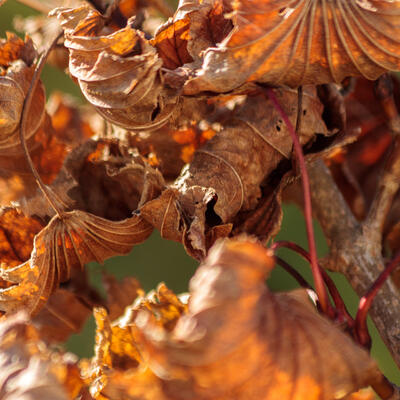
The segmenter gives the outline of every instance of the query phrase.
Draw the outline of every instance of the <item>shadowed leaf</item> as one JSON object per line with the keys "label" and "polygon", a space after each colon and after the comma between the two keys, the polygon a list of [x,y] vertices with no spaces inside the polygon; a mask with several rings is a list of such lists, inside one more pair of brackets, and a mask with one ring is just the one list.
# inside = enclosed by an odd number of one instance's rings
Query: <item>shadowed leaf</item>
{"label": "shadowed leaf", "polygon": [[[164,237],[179,241],[184,233],[186,248],[192,256],[201,259],[207,252],[206,236],[209,229],[217,225],[232,223],[239,212],[249,212],[255,210],[262,196],[261,186],[265,180],[277,167],[282,160],[291,159],[292,143],[287,128],[273,105],[262,96],[249,97],[220,131],[194,153],[193,161],[182,170],[181,174],[162,197],[144,205],[141,214],[158,229]],[[303,102],[303,121],[299,132],[302,145],[311,142],[317,133],[329,134],[321,118],[322,107],[312,89],[307,89]],[[297,92],[291,89],[277,89],[276,93],[294,125],[297,117]],[[269,238],[271,234],[276,233],[277,225],[270,223],[271,230],[266,230],[262,236]],[[176,216],[177,212],[180,216],[180,223]],[[280,217],[276,218],[279,226]]]}

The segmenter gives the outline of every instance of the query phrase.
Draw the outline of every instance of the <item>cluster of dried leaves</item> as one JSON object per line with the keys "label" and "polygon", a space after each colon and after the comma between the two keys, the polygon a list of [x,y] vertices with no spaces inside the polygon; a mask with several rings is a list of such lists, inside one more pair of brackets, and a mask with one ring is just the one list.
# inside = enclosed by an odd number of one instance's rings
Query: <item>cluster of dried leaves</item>
{"label": "cluster of dried leaves", "polygon": [[[70,2],[44,16],[17,21],[18,29],[31,33],[23,40],[11,33],[0,44],[0,307],[3,317],[0,327],[0,351],[3,364],[0,374],[0,392],[4,398],[101,399],[304,399],[373,398],[371,392],[351,394],[364,386],[377,385],[384,379],[370,356],[333,322],[318,314],[304,290],[272,295],[264,283],[275,262],[273,254],[255,240],[267,242],[280,230],[282,193],[298,176],[288,127],[274,103],[266,96],[265,87],[273,86],[274,94],[296,130],[308,163],[323,158],[328,163],[355,216],[362,219],[367,212],[379,180],[378,175],[396,130],[394,106],[376,97],[371,79],[400,68],[400,3],[396,1],[306,1],[266,0],[262,1],[182,0],[172,18],[160,26],[160,12],[169,17],[169,7],[158,0],[122,0],[110,3],[104,1]],[[156,292],[145,295],[133,278],[118,283],[111,277],[105,277],[108,296],[105,301],[89,286],[84,264],[130,252],[133,246],[146,240],[156,227],[164,238],[182,243],[188,253],[202,263],[191,282],[189,296],[177,296],[161,284]],[[49,32],[58,35],[58,25],[63,32],[48,60],[68,70],[90,105],[79,106],[62,94],[53,94],[47,104],[42,83],[30,88],[36,67],[37,49],[47,46]],[[50,347],[79,331],[93,309],[97,324],[95,357],[78,361]],[[394,253],[400,246],[399,202],[396,198],[386,222],[384,240]],[[41,192],[20,139],[22,135],[40,179]],[[32,107],[26,108],[26,95],[33,96]],[[27,119],[26,130],[20,125],[23,112]]]}

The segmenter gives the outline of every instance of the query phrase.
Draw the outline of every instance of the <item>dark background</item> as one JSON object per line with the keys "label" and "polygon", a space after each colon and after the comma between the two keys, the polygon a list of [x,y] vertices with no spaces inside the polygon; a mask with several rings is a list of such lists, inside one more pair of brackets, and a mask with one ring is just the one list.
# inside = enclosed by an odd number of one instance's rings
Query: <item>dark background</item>
{"label": "dark background", "polygon": [[[168,287],[178,293],[187,291],[188,283],[197,266],[197,262],[188,256],[180,244],[163,240],[156,231],[144,244],[135,247],[128,256],[115,257],[106,261],[103,267],[95,263],[88,264],[91,282],[101,290],[101,270],[105,269],[120,279],[125,276],[129,275],[137,277],[146,291],[156,288],[159,282],[164,281]],[[292,241],[307,248],[307,242],[303,216],[300,210],[294,205],[285,205],[282,229],[277,238]],[[379,337],[375,328],[370,321],[373,340],[372,355],[378,362],[385,375],[393,382],[400,384],[400,374],[389,353]],[[78,88],[64,72],[51,67],[46,67],[42,75],[47,91],[47,95],[56,90],[67,92],[84,101]],[[66,345],[67,349],[81,356],[87,357],[93,355],[94,333],[94,322],[92,317],[81,333],[70,338]],[[20,4],[15,0],[8,0],[0,9],[0,37],[5,37],[5,31],[14,31],[12,21],[16,15],[27,15],[36,14],[32,10]],[[298,287],[293,278],[277,266],[268,280],[269,287],[274,291],[284,291]],[[358,298],[344,277],[338,274],[331,274],[338,286],[350,311],[354,314],[357,309]],[[312,279],[309,266],[295,254],[282,250],[279,254],[293,266],[311,283]],[[328,249],[320,229],[316,223],[318,253],[320,257],[327,254]]]}

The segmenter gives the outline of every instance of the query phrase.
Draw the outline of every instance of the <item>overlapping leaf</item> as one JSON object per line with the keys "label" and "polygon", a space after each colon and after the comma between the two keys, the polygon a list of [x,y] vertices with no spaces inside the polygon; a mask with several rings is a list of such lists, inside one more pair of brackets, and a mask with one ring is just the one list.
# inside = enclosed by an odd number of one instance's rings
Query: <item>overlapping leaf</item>
{"label": "overlapping leaf", "polygon": [[2,398],[6,400],[15,400],[19,399],[34,400],[52,399],[57,400],[67,400],[80,394],[83,385],[76,365],[60,354],[52,353],[40,342],[37,331],[29,323],[27,318],[22,314],[0,321],[0,352],[1,358],[0,387]]}
{"label": "overlapping leaf", "polygon": [[149,44],[142,33],[128,26],[109,35],[103,30],[103,19],[99,13],[87,7],[83,7],[75,9],[60,8],[53,11],[60,21],[65,31],[65,45],[70,51],[69,69],[71,74],[77,79],[84,95],[106,119],[116,124],[132,130],[153,129],[165,124],[175,108],[178,99],[174,95],[170,98],[161,94],[162,86],[159,74],[161,62],[154,47]]}
{"label": "overlapping leaf", "polygon": [[399,30],[400,6],[398,2],[377,1],[337,0],[332,1],[318,0],[302,0],[298,1],[278,0],[264,0],[255,4],[250,0],[243,0],[233,3],[234,11],[233,17],[234,29],[220,44],[205,51],[203,63],[195,78],[185,84],[185,93],[192,94],[204,91],[225,92],[232,90],[249,81],[261,82],[276,85],[288,85],[292,87],[307,84],[319,84],[331,82],[340,82],[347,76],[364,76],[369,79],[375,79],[385,71],[400,70],[400,53]]}
{"label": "overlapping leaf", "polygon": [[[218,243],[191,281],[189,302],[187,306],[161,286],[155,298],[138,299],[120,320],[110,324],[104,309],[96,312],[97,326],[96,355],[91,363],[85,362],[81,364],[86,383],[90,385],[93,398],[120,399],[219,399],[328,399],[341,398],[374,380],[378,376],[375,364],[364,351],[336,327],[315,312],[305,293],[296,291],[291,293],[271,294],[263,283],[274,263],[270,253],[261,246],[251,241],[235,240]],[[319,346],[322,341],[324,345],[323,351]]]}
{"label": "overlapping leaf", "polygon": [[[0,294],[0,310],[11,312],[24,308],[33,314],[37,313],[60,283],[69,280],[75,269],[80,269],[90,261],[102,262],[113,255],[128,253],[134,245],[143,241],[152,233],[152,226],[139,215],[132,213],[140,204],[157,196],[160,192],[163,184],[162,176],[145,163],[141,157],[122,153],[117,141],[86,142],[67,161],[65,169],[80,185],[82,192],[75,192],[84,211],[78,210],[56,214],[45,227],[34,238],[32,251],[29,260],[25,252],[23,258],[11,264],[6,257],[1,267],[1,277],[6,281],[15,285],[3,289]],[[7,240],[11,248],[32,246],[31,236],[21,238],[15,233]],[[30,232],[29,225],[36,222],[32,219],[27,221],[25,217],[14,210],[5,212],[12,213],[13,217],[22,219],[21,228]],[[92,196],[85,196],[88,190],[93,190]]]}
{"label": "overlapping leaf", "polygon": [[[182,172],[175,182],[160,198],[146,204],[142,209],[142,215],[158,228],[164,237],[184,242],[189,253],[198,258],[202,258],[211,244],[210,235],[216,239],[223,233],[228,234],[232,226],[227,225],[233,222],[238,213],[255,210],[262,195],[263,182],[277,167],[281,161],[291,157],[292,143],[286,126],[272,104],[262,96],[248,98],[222,130],[203,146],[195,152],[193,160]],[[304,97],[302,114],[303,118],[299,134],[302,144],[312,141],[316,133],[329,134],[321,118],[322,108],[314,92],[310,89]],[[296,125],[298,97],[296,91],[287,89],[277,89],[276,93],[292,121]],[[277,225],[271,224],[271,229],[265,231],[264,236],[268,237],[275,232]],[[219,233],[214,232],[217,225],[225,225]]]}

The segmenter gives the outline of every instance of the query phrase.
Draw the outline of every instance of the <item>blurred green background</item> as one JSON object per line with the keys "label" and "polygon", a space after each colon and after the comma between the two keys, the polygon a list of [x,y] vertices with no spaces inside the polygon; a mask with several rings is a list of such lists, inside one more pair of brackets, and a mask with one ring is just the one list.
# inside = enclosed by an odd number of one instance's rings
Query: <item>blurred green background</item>
{"label": "blurred green background", "polygon": [[[147,291],[156,287],[159,282],[164,281],[168,287],[179,293],[187,290],[188,283],[198,264],[194,260],[187,256],[182,246],[176,243],[163,240],[156,231],[147,242],[134,248],[130,255],[121,257],[115,257],[105,262],[104,267],[94,263],[88,264],[92,284],[101,290],[101,272],[103,268],[113,274],[119,279],[128,275],[134,276],[139,279],[143,287]],[[294,205],[284,205],[284,213],[283,226],[277,239],[283,239],[292,241],[307,248],[307,242],[304,221],[301,211]],[[400,385],[400,372],[370,321],[370,327],[373,338],[372,356],[376,359],[386,376],[392,381]],[[48,95],[55,90],[67,92],[84,101],[78,88],[64,72],[51,67],[46,67],[42,75]],[[67,344],[67,349],[81,356],[87,357],[93,355],[94,333],[94,322],[92,317],[81,333],[72,337]],[[0,9],[0,37],[5,37],[5,31],[13,31],[13,18],[17,15],[25,16],[35,14],[33,10],[20,4],[15,0],[8,0]],[[272,291],[284,291],[298,287],[294,279],[278,266],[267,282]],[[331,274],[335,281],[350,311],[355,314],[358,304],[358,298],[344,277],[338,274]],[[311,283],[312,279],[309,266],[295,254],[284,249],[280,251],[280,256],[293,266]],[[322,233],[319,227],[316,223],[318,253],[320,257],[327,254],[328,249]]]}

